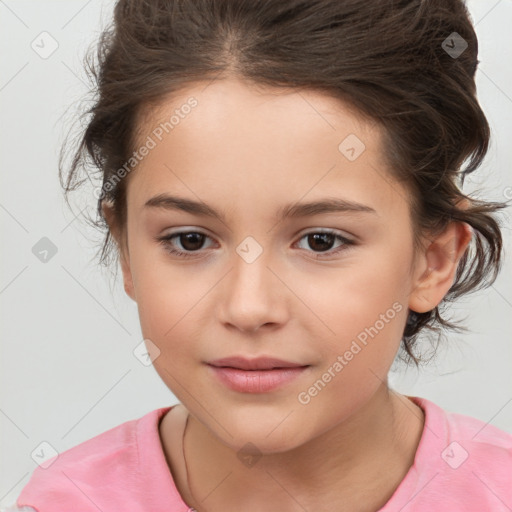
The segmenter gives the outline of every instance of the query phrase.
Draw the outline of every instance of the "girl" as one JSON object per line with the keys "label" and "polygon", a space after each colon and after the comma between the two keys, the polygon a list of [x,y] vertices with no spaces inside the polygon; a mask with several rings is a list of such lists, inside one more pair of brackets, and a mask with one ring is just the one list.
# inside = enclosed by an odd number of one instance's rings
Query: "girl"
{"label": "girl", "polygon": [[41,512],[88,511],[244,511],[512,511],[512,435],[472,417],[448,413],[426,398],[401,395],[389,388],[387,374],[397,354],[407,363],[425,363],[416,347],[420,334],[459,327],[444,317],[444,305],[496,278],[502,258],[502,234],[494,213],[507,203],[488,203],[463,194],[464,177],[479,167],[489,146],[489,126],[476,98],[477,39],[463,0],[119,0],[112,28],[102,33],[95,72],[98,97],[64,185],[67,193],[76,187],[80,171],[92,162],[102,179],[95,195],[106,232],[101,261],[117,250],[126,293],[137,303],[148,358],[180,404],[156,410],[111,429],[57,456],[35,471],[16,503]]}

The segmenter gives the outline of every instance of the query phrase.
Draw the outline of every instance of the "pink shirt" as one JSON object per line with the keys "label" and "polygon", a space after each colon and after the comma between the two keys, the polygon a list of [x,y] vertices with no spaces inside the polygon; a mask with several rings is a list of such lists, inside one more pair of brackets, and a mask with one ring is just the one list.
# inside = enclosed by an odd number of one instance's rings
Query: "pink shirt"
{"label": "pink shirt", "polygon": [[[32,506],[39,512],[121,512],[187,512],[192,510],[183,501],[175,485],[165,458],[158,431],[159,421],[171,407],[164,407],[152,411],[138,419],[125,422],[58,455],[54,463],[45,469],[37,467],[18,498],[17,506]],[[446,411],[427,399],[416,397],[408,397],[425,411],[425,425],[413,464],[388,502],[377,512],[443,512],[512,512],[512,435],[472,417]]]}

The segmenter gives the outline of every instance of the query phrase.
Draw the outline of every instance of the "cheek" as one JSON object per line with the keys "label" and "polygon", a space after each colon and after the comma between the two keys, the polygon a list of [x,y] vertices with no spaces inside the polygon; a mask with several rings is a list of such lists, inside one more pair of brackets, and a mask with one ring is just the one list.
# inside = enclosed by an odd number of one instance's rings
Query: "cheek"
{"label": "cheek", "polygon": [[[137,303],[141,328],[144,338],[150,339],[160,350],[159,358],[154,362],[156,368],[164,368],[177,377],[183,373],[183,368],[197,360],[198,356],[201,352],[201,341],[208,331],[206,323],[211,316],[206,309],[208,292],[214,283],[206,279],[204,281],[191,277],[189,272],[185,272],[177,266],[152,263],[142,257],[138,260],[134,257],[134,267],[137,273]],[[159,371],[163,379],[167,382],[169,376]]]}
{"label": "cheek", "polygon": [[403,284],[405,277],[402,270],[403,266],[392,263],[391,258],[387,260],[381,257],[377,261],[363,260],[325,275],[324,282],[315,280],[315,286],[308,285],[305,294],[312,309],[323,320],[333,336],[340,336],[344,338],[356,336],[358,332],[376,323],[383,315],[388,319],[396,319],[402,309],[406,309],[407,302],[403,292],[405,288]]}
{"label": "cheek", "polygon": [[181,318],[186,314],[189,299],[186,298],[187,292],[190,292],[190,287],[185,287],[179,279],[183,279],[176,270],[172,271],[170,266],[162,265],[148,254],[141,251],[132,251],[131,256],[131,268],[135,290],[140,321],[143,336],[152,340],[162,349],[162,345],[172,338]]}
{"label": "cheek", "polygon": [[407,315],[407,296],[402,292],[405,288],[403,284],[405,263],[395,260],[391,253],[375,259],[362,260],[339,271],[334,280],[330,274],[329,282],[325,282],[323,287],[310,287],[309,296],[311,309],[317,312],[326,328],[321,345],[325,350],[323,359],[326,369],[336,362],[338,356],[342,356],[342,373],[334,372],[342,378],[336,379],[340,384],[345,380],[352,384],[369,378],[378,381],[369,369],[382,378],[386,375],[399,347]]}
{"label": "cheek", "polygon": [[[149,283],[138,294],[138,302],[140,322],[144,336],[155,340],[162,349],[167,348],[178,340],[186,341],[186,345],[190,346],[190,339],[191,333],[185,332],[185,328],[191,323],[187,321],[188,315],[193,315],[194,304],[199,300],[196,296],[192,298],[186,297],[177,288],[155,283],[153,287]],[[183,340],[184,335],[188,337]]]}

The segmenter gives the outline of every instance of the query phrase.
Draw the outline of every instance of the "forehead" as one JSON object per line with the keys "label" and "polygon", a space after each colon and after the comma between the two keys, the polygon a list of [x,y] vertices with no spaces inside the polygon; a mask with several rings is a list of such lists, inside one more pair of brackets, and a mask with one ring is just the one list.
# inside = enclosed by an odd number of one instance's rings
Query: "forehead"
{"label": "forehead", "polygon": [[132,186],[128,187],[128,201],[137,203],[139,207],[152,195],[179,190],[187,195],[229,197],[234,201],[234,196],[247,200],[274,197],[275,202],[284,195],[289,199],[299,199],[307,193],[310,200],[337,187],[344,196],[361,201],[371,198],[376,204],[390,201],[390,188],[400,191],[387,174],[381,149],[381,133],[378,125],[360,116],[346,104],[321,92],[263,87],[236,80],[225,79],[197,83],[165,98],[157,105],[143,112],[140,118],[138,141],[139,147],[151,137],[155,145],[140,162],[131,176]]}
{"label": "forehead", "polygon": [[[363,138],[378,138],[380,133],[375,121],[364,117],[348,104],[322,91],[299,89],[287,87],[273,87],[256,84],[234,78],[218,80],[197,82],[164,97],[151,106],[142,110],[137,123],[141,135],[145,135],[161,123],[168,122],[175,112],[172,131],[181,126],[187,125],[193,130],[199,127],[204,134],[210,129],[212,137],[218,133],[219,128],[243,129],[244,133],[248,131],[253,135],[265,127],[268,137],[280,128],[288,128],[280,133],[281,141],[302,135],[312,135],[315,130],[336,131],[349,130]],[[297,121],[306,121],[307,125],[297,125]],[[188,106],[192,100],[196,104],[192,109]],[[182,123],[185,119],[189,119],[186,123]]]}

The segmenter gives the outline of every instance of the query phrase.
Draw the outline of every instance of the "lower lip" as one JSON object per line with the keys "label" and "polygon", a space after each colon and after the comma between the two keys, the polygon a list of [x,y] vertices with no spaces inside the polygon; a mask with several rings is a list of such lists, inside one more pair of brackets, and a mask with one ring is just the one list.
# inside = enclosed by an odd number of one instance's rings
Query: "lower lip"
{"label": "lower lip", "polygon": [[227,367],[217,367],[208,365],[219,380],[232,390],[247,393],[262,393],[272,391],[292,381],[302,374],[308,368],[307,366],[299,367],[274,369],[270,370],[245,370]]}

